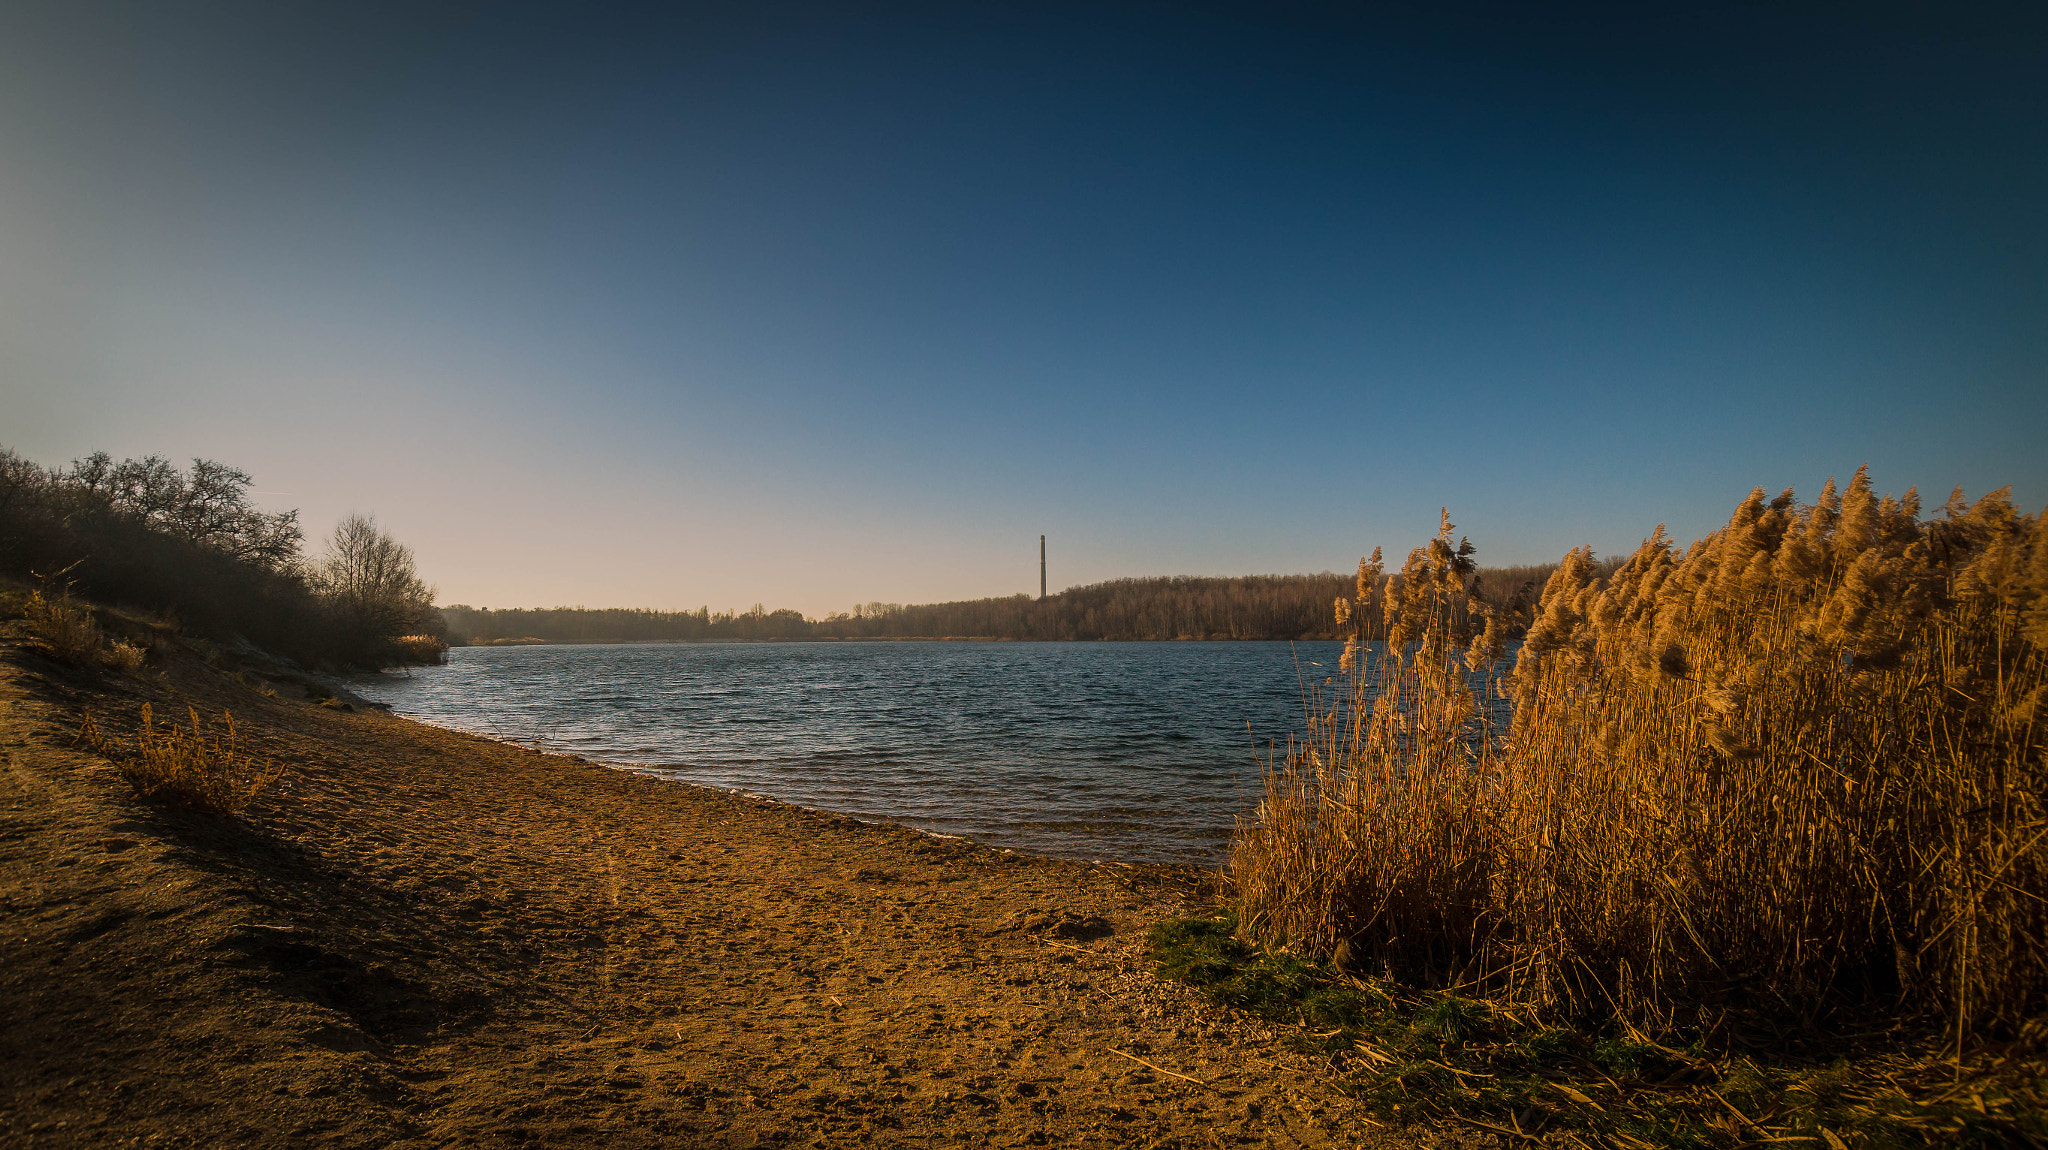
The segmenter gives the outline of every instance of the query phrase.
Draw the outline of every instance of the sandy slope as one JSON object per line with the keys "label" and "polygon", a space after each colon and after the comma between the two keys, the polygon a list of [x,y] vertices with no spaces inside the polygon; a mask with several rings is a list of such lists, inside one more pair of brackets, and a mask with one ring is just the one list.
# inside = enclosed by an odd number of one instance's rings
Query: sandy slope
{"label": "sandy slope", "polygon": [[[1139,934],[1195,894],[1171,874],[1010,857],[981,847],[651,779],[394,719],[318,707],[258,673],[231,679],[178,655],[127,680],[57,669],[10,643],[0,685],[0,1145],[891,1145],[898,1144],[1312,1145],[1372,1143],[1378,1134],[1261,1027],[1227,1018],[1150,977]],[[287,785],[238,824],[139,805],[106,761],[66,746],[83,712],[126,734],[145,699],[234,711],[250,745],[291,765]]]}

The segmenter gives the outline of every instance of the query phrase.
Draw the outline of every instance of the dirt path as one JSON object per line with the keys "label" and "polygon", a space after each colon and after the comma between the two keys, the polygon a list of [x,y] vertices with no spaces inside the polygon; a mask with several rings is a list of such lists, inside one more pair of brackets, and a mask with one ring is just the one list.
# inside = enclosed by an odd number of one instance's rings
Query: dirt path
{"label": "dirt path", "polygon": [[[1167,873],[1019,858],[960,842],[651,779],[364,712],[338,713],[254,674],[235,679],[178,658],[124,681],[60,671],[10,647],[0,692],[0,1145],[470,1145],[657,1146],[1046,1144],[1172,1146],[1373,1144],[1377,1132],[1259,1025],[1232,1020],[1151,978],[1141,931],[1194,895]],[[105,760],[66,747],[82,713],[125,734],[143,701],[233,710],[250,747],[291,765],[286,785],[236,824],[139,805]]]}

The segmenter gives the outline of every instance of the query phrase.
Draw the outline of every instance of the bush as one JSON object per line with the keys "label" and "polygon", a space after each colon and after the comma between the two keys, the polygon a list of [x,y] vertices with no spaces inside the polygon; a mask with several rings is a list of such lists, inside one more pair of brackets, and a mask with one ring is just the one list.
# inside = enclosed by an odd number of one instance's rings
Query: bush
{"label": "bush", "polygon": [[104,640],[89,610],[64,595],[52,597],[41,591],[30,593],[24,614],[36,647],[56,660],[77,666],[95,666],[101,662]]}
{"label": "bush", "polygon": [[146,649],[123,640],[111,643],[101,657],[105,666],[119,673],[131,674],[141,669],[146,659]]}
{"label": "bush", "polygon": [[264,513],[248,502],[249,475],[218,463],[199,459],[185,472],[156,457],[117,463],[98,453],[63,470],[46,469],[0,448],[0,576],[24,578],[38,571],[68,571],[79,593],[101,604],[126,606],[177,619],[192,633],[230,642],[240,639],[307,665],[371,669],[405,661],[418,646],[394,643],[394,636],[442,634],[445,625],[422,597],[432,594],[412,573],[410,553],[372,527],[365,538],[371,563],[355,572],[371,577],[335,580],[340,551],[318,567],[306,563],[295,512]]}
{"label": "bush", "polygon": [[125,640],[108,641],[89,607],[76,601],[67,593],[51,594],[45,591],[30,591],[20,612],[28,624],[33,647],[60,661],[82,667],[102,667],[123,674],[135,673],[145,664],[145,648]]}
{"label": "bush", "polygon": [[196,710],[189,708],[190,730],[172,724],[161,730],[155,727],[151,707],[146,703],[141,710],[134,754],[124,754],[107,739],[89,717],[81,729],[78,742],[112,760],[137,793],[144,800],[185,807],[218,816],[235,816],[282,775],[284,766],[258,762],[236,749],[237,732],[231,714],[223,712],[221,733],[208,734]]}
{"label": "bush", "polygon": [[450,645],[444,637],[434,635],[416,634],[399,636],[391,640],[391,646],[399,657],[398,662],[408,665],[432,665],[445,663]]}

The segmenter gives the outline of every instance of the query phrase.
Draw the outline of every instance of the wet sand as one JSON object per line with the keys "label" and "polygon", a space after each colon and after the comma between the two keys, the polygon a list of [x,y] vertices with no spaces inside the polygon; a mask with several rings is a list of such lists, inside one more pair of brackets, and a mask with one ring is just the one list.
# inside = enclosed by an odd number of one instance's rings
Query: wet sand
{"label": "wet sand", "polygon": [[[1037,859],[602,767],[360,710],[323,708],[259,666],[232,676],[177,654],[128,679],[58,668],[9,641],[0,687],[0,1144],[11,1146],[752,1146],[931,1145],[1296,1146],[1414,1144],[1371,1125],[1263,1024],[1230,1016],[1151,976],[1141,935],[1158,918],[1207,905],[1199,874]],[[289,765],[283,783],[238,820],[223,821],[141,804],[105,759],[68,746],[84,714],[123,737],[146,700],[161,714],[232,710],[249,749]]]}

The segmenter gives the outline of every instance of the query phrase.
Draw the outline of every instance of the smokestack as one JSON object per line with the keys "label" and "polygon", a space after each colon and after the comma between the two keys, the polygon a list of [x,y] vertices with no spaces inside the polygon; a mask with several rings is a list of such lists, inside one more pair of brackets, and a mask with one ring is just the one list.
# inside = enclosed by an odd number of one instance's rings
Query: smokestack
{"label": "smokestack", "polygon": [[1040,538],[1041,550],[1041,588],[1040,599],[1043,600],[1046,596],[1047,591],[1046,578],[1046,560],[1045,537],[1042,533]]}

